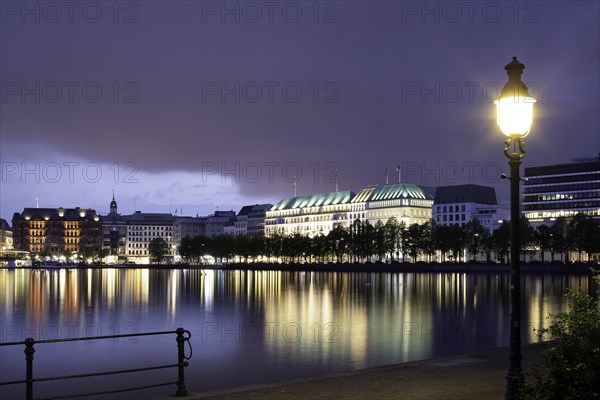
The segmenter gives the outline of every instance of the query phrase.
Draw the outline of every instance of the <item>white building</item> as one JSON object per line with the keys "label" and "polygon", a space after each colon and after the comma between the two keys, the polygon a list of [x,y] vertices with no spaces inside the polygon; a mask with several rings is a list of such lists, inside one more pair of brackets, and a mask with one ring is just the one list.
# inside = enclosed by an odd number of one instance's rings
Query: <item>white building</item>
{"label": "white building", "polygon": [[398,222],[403,222],[408,225],[427,222],[431,220],[431,209],[434,197],[434,189],[410,184],[394,184],[363,189],[357,194],[350,191],[336,192],[283,199],[266,212],[265,229],[265,235],[269,236],[277,233],[287,235],[297,233],[313,237],[318,234],[326,235],[337,226],[349,227],[355,220],[368,221],[374,225],[378,221],[385,223],[394,216]]}
{"label": "white building", "polygon": [[174,242],[178,246],[183,238],[188,237],[192,238],[199,236],[205,236],[205,231],[206,217],[179,216],[181,217],[176,217],[174,224],[173,231]]}
{"label": "white building", "polygon": [[150,263],[149,243],[156,238],[161,238],[166,241],[169,250],[166,257],[171,259],[175,256],[177,244],[174,239],[174,228],[175,218],[172,214],[149,213],[144,213],[137,211],[132,215],[127,217],[126,255],[128,262],[139,264],[146,264]]}
{"label": "white building", "polygon": [[10,251],[14,250],[13,249],[13,233],[8,223],[5,219],[0,219],[0,252]]}
{"label": "white building", "polygon": [[432,206],[434,198],[435,189],[411,184],[393,184],[364,189],[356,195],[352,201],[357,207],[350,217],[354,218],[365,219],[374,225],[378,220],[385,224],[389,219],[393,217],[399,222],[403,222],[408,226],[416,223],[421,224],[430,221],[432,216]]}
{"label": "white building", "polygon": [[502,220],[506,220],[509,215],[509,210],[498,208],[497,203],[495,189],[492,187],[470,184],[464,185],[444,186],[436,188],[435,200],[433,206],[433,221],[438,225],[443,225],[447,226],[456,224],[463,227],[473,218],[477,218],[480,222],[490,233],[500,225]]}
{"label": "white building", "polygon": [[206,217],[205,224],[205,236],[209,237],[213,237],[225,234],[225,226],[229,224],[233,221],[235,221],[236,215],[235,211],[216,211],[213,215]]}
{"label": "white building", "polygon": [[265,226],[265,237],[277,234],[291,235],[296,233],[312,237],[319,234],[326,235],[338,225],[348,227],[351,222],[350,216],[353,206],[351,202],[355,195],[352,191],[342,191],[329,193],[295,197],[283,199],[266,211]]}
{"label": "white building", "polygon": [[224,233],[233,236],[245,235],[252,236],[260,236],[264,235],[264,231],[266,212],[273,206],[270,204],[257,204],[255,205],[249,205],[245,206],[239,211],[234,220],[229,221],[224,228]]}

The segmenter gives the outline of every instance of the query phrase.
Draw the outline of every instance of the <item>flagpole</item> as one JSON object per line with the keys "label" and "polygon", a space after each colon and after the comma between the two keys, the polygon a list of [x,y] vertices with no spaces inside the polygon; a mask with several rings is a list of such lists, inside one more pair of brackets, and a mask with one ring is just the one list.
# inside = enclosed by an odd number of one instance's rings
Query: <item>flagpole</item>
{"label": "flagpole", "polygon": [[295,176],[293,181],[294,197],[297,197],[297,183],[296,181],[297,177]]}
{"label": "flagpole", "polygon": [[339,188],[339,169],[336,169],[336,193],[338,192]]}
{"label": "flagpole", "polygon": [[386,185],[390,184],[389,183],[388,170],[386,167],[385,173],[386,181]]}
{"label": "flagpole", "polygon": [[401,167],[399,164],[396,169],[398,173],[398,182],[399,184],[402,183],[401,180]]}

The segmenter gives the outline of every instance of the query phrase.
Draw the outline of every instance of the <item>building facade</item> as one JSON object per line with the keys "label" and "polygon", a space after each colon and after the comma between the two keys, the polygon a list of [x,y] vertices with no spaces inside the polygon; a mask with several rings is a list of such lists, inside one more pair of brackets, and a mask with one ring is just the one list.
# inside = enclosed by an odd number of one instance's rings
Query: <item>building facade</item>
{"label": "building facade", "polygon": [[267,211],[274,205],[271,204],[256,204],[258,205],[253,205],[248,214],[246,223],[247,227],[247,235],[252,236],[264,236],[266,215]]}
{"label": "building facade", "polygon": [[471,219],[476,218],[490,233],[500,225],[502,221],[509,217],[509,209],[500,209],[497,204],[495,189],[492,187],[470,184],[465,185],[443,186],[436,188],[435,200],[433,206],[433,210],[432,217],[435,224],[444,226],[457,225],[464,227]]}
{"label": "building facade", "polygon": [[172,261],[176,254],[177,244],[174,239],[174,225],[176,218],[172,214],[152,213],[144,213],[137,211],[133,214],[126,217],[126,227],[127,231],[126,238],[126,253],[127,261],[136,264],[149,264],[151,256],[149,246],[153,239],[161,238],[168,244],[168,252],[164,258]]}
{"label": "building facade", "polygon": [[108,215],[101,217],[102,221],[102,235],[104,255],[108,257],[107,262],[112,264],[121,261],[125,261],[126,255],[127,220],[127,216],[121,216],[118,212],[117,202],[115,201],[114,194],[110,205],[110,211]]}
{"label": "building facade", "polygon": [[350,191],[328,193],[295,197],[284,199],[274,205],[266,212],[265,225],[265,236],[271,236],[277,234],[289,235],[294,234],[300,234],[312,237],[321,234],[326,235],[338,225],[348,228],[351,223],[350,214],[352,207],[351,200],[355,197],[355,193]]}
{"label": "building facade", "polygon": [[224,227],[224,233],[233,236],[245,235],[252,236],[263,236],[266,216],[266,212],[273,206],[270,204],[256,204],[254,205],[248,205],[241,208],[234,220],[230,220]]}
{"label": "building facade", "polygon": [[0,252],[4,252],[13,250],[13,233],[8,223],[5,219],[0,219]]}
{"label": "building facade", "polygon": [[99,256],[102,248],[102,223],[99,215],[92,209],[70,208],[25,208],[22,213],[15,213],[13,217],[13,242],[15,249],[26,251],[38,256],[81,256],[86,257]]}
{"label": "building facade", "polygon": [[234,211],[217,211],[212,215],[206,217],[205,222],[205,236],[210,237],[214,237],[225,234],[225,227],[233,222],[235,222],[236,214]]}
{"label": "building facade", "polygon": [[374,224],[380,221],[385,224],[391,217],[408,225],[427,222],[431,220],[431,208],[433,203],[435,189],[409,184],[394,184],[363,189],[357,194],[350,191],[338,192],[307,196],[295,197],[281,200],[266,212],[265,235],[282,234],[287,235],[297,233],[310,236],[321,234],[326,235],[337,226],[349,227],[355,220],[365,221]]}
{"label": "building facade", "polygon": [[191,238],[199,236],[205,236],[206,217],[179,216],[181,217],[176,217],[174,224],[174,240],[177,245],[180,244],[182,239],[186,237],[190,237]]}
{"label": "building facade", "polygon": [[532,224],[551,224],[557,217],[570,217],[580,213],[600,221],[600,158],[576,160],[572,163],[525,168],[525,176],[527,180],[524,184],[523,212]]}
{"label": "building facade", "polygon": [[393,184],[364,189],[358,193],[352,201],[356,207],[349,216],[354,219],[368,220],[372,225],[380,221],[385,224],[392,217],[398,221],[407,225],[420,224],[430,221],[432,216],[432,208],[435,192],[435,188],[424,187],[412,184]]}

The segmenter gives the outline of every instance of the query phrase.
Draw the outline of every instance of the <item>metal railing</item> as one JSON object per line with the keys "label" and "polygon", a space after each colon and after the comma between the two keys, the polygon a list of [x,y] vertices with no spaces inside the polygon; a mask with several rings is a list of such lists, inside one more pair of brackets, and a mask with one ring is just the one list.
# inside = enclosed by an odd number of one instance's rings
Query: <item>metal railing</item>
{"label": "metal railing", "polygon": [[[21,342],[14,342],[0,343],[0,346],[6,346],[25,345],[26,375],[25,380],[19,380],[0,382],[0,386],[2,385],[25,384],[25,396],[26,400],[33,400],[33,382],[40,382],[91,377],[138,372],[178,367],[178,377],[177,381],[166,382],[144,386],[140,386],[107,391],[72,394],[62,396],[46,398],[44,399],[60,399],[117,393],[151,388],[170,385],[177,385],[175,397],[186,397],[188,394],[185,382],[184,369],[190,364],[186,361],[191,359],[192,353],[191,345],[189,341],[191,337],[191,332],[181,327],[174,331],[151,332],[145,333],[112,335],[63,339],[36,340],[29,338]],[[37,344],[91,340],[110,339],[145,336],[160,335],[166,334],[176,334],[178,362],[174,364],[160,365],[148,367],[118,370],[106,371],[94,373],[38,378],[33,378],[33,356],[36,350],[33,346]],[[184,342],[187,342],[190,350],[189,356],[185,356]]]}

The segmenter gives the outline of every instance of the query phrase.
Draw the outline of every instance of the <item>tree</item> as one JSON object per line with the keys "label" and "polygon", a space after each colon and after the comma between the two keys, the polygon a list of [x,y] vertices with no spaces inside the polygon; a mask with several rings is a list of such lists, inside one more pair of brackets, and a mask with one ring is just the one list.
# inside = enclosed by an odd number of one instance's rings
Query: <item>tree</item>
{"label": "tree", "polygon": [[560,254],[561,262],[564,262],[563,255],[568,253],[570,246],[566,239],[567,225],[567,220],[563,217],[558,217],[551,228],[552,232],[551,233],[553,239],[551,243],[552,248],[551,252],[556,252]]}
{"label": "tree", "polygon": [[341,225],[337,225],[327,236],[327,245],[329,250],[335,257],[335,261],[339,263],[343,259],[343,255],[347,253],[348,248],[349,236],[347,230]]}
{"label": "tree", "polygon": [[510,222],[504,221],[492,234],[491,240],[493,249],[496,253],[496,258],[502,260],[503,263],[505,263],[509,253],[510,245]]}
{"label": "tree", "polygon": [[535,230],[531,226],[528,219],[523,215],[522,215],[519,222],[520,232],[520,236],[521,252],[523,259],[522,261],[524,262],[527,260],[525,259],[527,252],[531,252],[531,249],[535,243]]}
{"label": "tree", "polygon": [[186,260],[190,260],[193,256],[193,240],[188,236],[187,236],[182,239],[178,248],[178,252],[181,257]]}
{"label": "tree", "polygon": [[460,262],[462,253],[466,246],[466,239],[465,232],[457,223],[448,227],[450,249],[452,256],[456,262]]}
{"label": "tree", "polygon": [[578,213],[571,219],[567,225],[566,234],[567,241],[573,250],[577,251],[579,260],[580,262],[582,259],[582,253],[586,253],[588,256],[594,252],[597,251],[600,245],[600,230],[597,224],[591,217]]}
{"label": "tree", "polygon": [[160,262],[165,255],[169,253],[169,247],[167,242],[161,237],[153,238],[150,243],[148,248],[151,258],[159,262]]}
{"label": "tree", "polygon": [[430,226],[427,224],[413,224],[408,227],[406,234],[407,238],[407,248],[409,256],[413,257],[413,262],[417,262],[418,255],[426,251],[428,242],[430,238]]}
{"label": "tree", "polygon": [[446,262],[446,254],[449,252],[451,247],[450,230],[449,226],[441,225],[435,225],[433,228],[432,236],[435,249],[439,250],[442,256],[442,262]]}
{"label": "tree", "polygon": [[394,253],[396,252],[399,257],[400,242],[400,227],[395,217],[390,217],[387,221],[384,228],[385,232],[384,236],[385,236],[384,240],[385,242],[384,246],[386,252],[390,254],[392,263],[394,260]]}
{"label": "tree", "polygon": [[482,244],[486,241],[486,237],[490,235],[486,228],[483,227],[480,222],[478,218],[472,218],[465,226],[465,233],[466,247],[469,253],[469,254],[473,256],[475,261],[477,261],[477,255],[482,247]]}
{"label": "tree", "polygon": [[408,252],[409,240],[408,229],[404,221],[401,221],[398,227],[400,237],[399,244],[399,248],[402,254],[402,262],[405,262],[405,257]]}
{"label": "tree", "polygon": [[[544,263],[544,252],[551,250],[552,232],[551,228],[546,225],[542,225],[537,228],[535,238],[535,240],[540,250],[541,262]],[[553,252],[551,252],[551,258],[553,261]]]}
{"label": "tree", "polygon": [[[594,297],[584,294],[579,291],[568,291],[567,296],[574,300],[574,304],[569,311],[550,316],[551,326],[538,331],[538,335],[541,340],[547,335],[552,340],[548,349],[544,351],[544,371],[538,366],[524,372],[530,379],[523,382],[522,393],[522,398],[539,400],[564,399],[600,399],[600,289]],[[594,278],[596,284],[600,286],[600,275],[596,274]]]}
{"label": "tree", "polygon": [[384,260],[387,252],[386,241],[386,233],[385,228],[381,220],[378,220],[374,226],[373,239],[373,243],[374,247],[372,253],[375,253],[380,261]]}
{"label": "tree", "polygon": [[435,248],[433,238],[433,227],[431,221],[427,221],[427,222],[421,225],[422,233],[421,231],[423,242],[422,246],[422,250],[428,257],[428,261],[431,262],[436,249]]}

